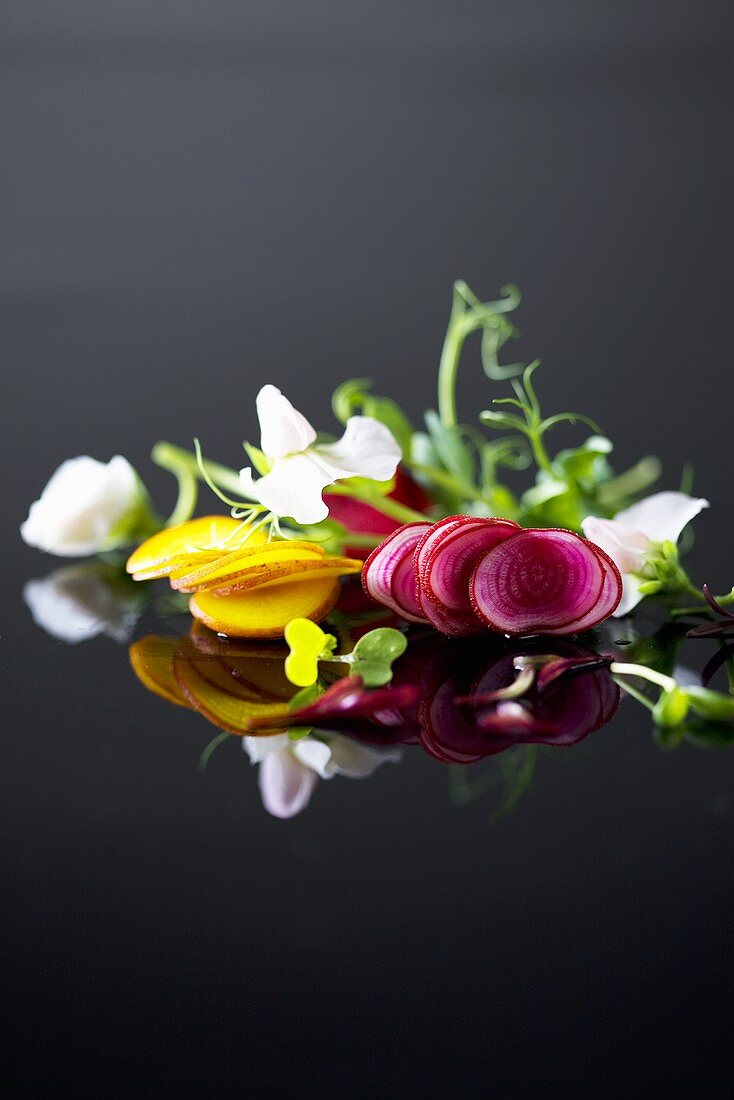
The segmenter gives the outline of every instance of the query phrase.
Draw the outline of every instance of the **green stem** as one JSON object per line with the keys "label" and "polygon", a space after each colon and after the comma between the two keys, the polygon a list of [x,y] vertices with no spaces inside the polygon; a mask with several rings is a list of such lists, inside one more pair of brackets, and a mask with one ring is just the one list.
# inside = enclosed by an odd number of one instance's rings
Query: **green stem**
{"label": "green stem", "polygon": [[613,662],[610,666],[610,672],[616,676],[633,676],[648,680],[660,687],[665,691],[671,691],[676,688],[676,681],[672,678],[665,675],[647,666],[629,663]]}
{"label": "green stem", "polygon": [[456,493],[464,498],[486,503],[484,496],[477,488],[469,483],[459,479],[448,473],[433,466],[412,462],[406,463],[411,471],[424,475],[440,486]]}
{"label": "green stem", "polygon": [[338,483],[329,487],[329,493],[346,496],[367,504],[384,514],[402,523],[421,522],[426,522],[427,517],[422,513],[408,507],[388,497],[370,496],[351,490],[347,483]]}
{"label": "green stem", "polygon": [[175,507],[166,521],[164,526],[169,527],[175,526],[189,520],[194,512],[198,497],[198,488],[197,479],[193,471],[187,465],[182,463],[177,455],[167,452],[164,445],[158,454],[154,453],[154,459],[158,465],[172,473],[176,477],[178,485],[178,495]]}
{"label": "green stem", "polygon": [[540,433],[532,428],[529,428],[527,434],[535,460],[539,468],[552,477],[556,476],[553,469],[552,464],[544,445]]}
{"label": "green stem", "polygon": [[[384,514],[403,523],[427,520],[425,515],[389,498],[361,494],[349,488],[348,483],[339,483],[330,487],[328,492],[351,497],[371,505]],[[198,479],[203,480],[195,454],[167,442],[158,442],[153,450],[152,457],[154,462],[166,469],[189,473]],[[238,472],[228,467],[207,459],[202,459],[202,464],[209,478],[223,490],[242,495],[242,485]]]}
{"label": "green stem", "polygon": [[633,698],[652,712],[654,709],[654,704],[639,690],[623,680],[619,680],[618,683],[621,688]]}
{"label": "green stem", "polygon": [[[154,462],[165,469],[187,471],[198,480],[203,480],[195,454],[184,449],[167,442],[158,442],[152,450],[152,458]],[[228,467],[204,458],[203,464],[209,477],[221,488],[225,491],[242,494],[242,485],[238,472]]]}
{"label": "green stem", "polygon": [[443,426],[448,428],[457,427],[456,386],[457,373],[464,342],[468,332],[463,305],[460,312],[454,303],[440,358],[438,372],[438,411],[440,420]]}

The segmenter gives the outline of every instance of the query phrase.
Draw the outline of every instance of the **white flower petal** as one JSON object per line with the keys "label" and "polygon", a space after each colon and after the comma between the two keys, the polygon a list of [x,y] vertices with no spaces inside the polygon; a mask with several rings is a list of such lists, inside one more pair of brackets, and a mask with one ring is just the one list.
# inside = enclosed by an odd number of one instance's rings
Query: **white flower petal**
{"label": "white flower petal", "polygon": [[615,520],[644,533],[653,541],[658,542],[668,541],[676,543],[685,526],[705,508],[709,507],[709,502],[701,498],[693,498],[684,493],[671,491],[666,491],[652,495],[617,514]]}
{"label": "white flower petal", "polygon": [[118,455],[105,464],[85,455],[64,461],[51,477],[38,500],[31,505],[28,517],[21,527],[21,535],[27,544],[60,556],[87,556],[105,549],[106,541],[128,513],[140,505],[140,490],[136,472],[123,456]]}
{"label": "white flower petal", "polygon": [[401,458],[401,449],[395,438],[386,426],[371,417],[355,416],[348,419],[344,434],[337,442],[313,448],[311,452],[330,475],[332,481],[357,476],[383,481],[387,481],[394,475]]}
{"label": "white flower petal", "polygon": [[640,583],[643,583],[643,579],[631,574],[623,574],[623,593],[619,604],[613,613],[614,618],[622,617],[630,613],[644,597],[639,590]]}
{"label": "white flower petal", "polygon": [[309,422],[274,385],[265,385],[256,397],[256,405],[261,432],[261,449],[270,458],[275,459],[306,450],[316,438],[316,432]]}
{"label": "white flower petal", "polygon": [[272,752],[288,749],[292,742],[286,733],[281,735],[255,736],[244,736],[242,740],[243,748],[248,755],[252,764],[258,764]]}
{"label": "white flower petal", "polygon": [[321,779],[329,779],[336,773],[331,763],[332,751],[330,745],[320,740],[311,737],[307,737],[294,743],[293,752],[302,765],[317,773]]}
{"label": "white flower petal", "polygon": [[258,779],[262,799],[265,809],[275,817],[286,819],[294,816],[307,806],[318,780],[318,774],[303,766],[288,749],[271,753],[265,757],[260,765]]}
{"label": "white flower petal", "polygon": [[381,764],[387,762],[399,762],[402,758],[402,750],[395,746],[380,747],[367,745],[340,734],[335,734],[330,742],[332,774],[337,774],[356,779],[370,777]]}
{"label": "white flower petal", "polygon": [[[297,523],[306,525],[319,522],[328,516],[328,508],[322,498],[322,490],[334,480],[313,458],[311,450],[300,454],[291,455],[276,461],[269,473],[253,482],[251,475],[245,485],[265,507],[280,517],[292,517]],[[242,470],[241,477],[249,471]]]}
{"label": "white flower petal", "polygon": [[582,530],[587,539],[599,546],[614,561],[622,574],[638,572],[644,567],[645,555],[650,546],[650,539],[640,531],[616,520],[608,520],[591,516],[582,521]]}

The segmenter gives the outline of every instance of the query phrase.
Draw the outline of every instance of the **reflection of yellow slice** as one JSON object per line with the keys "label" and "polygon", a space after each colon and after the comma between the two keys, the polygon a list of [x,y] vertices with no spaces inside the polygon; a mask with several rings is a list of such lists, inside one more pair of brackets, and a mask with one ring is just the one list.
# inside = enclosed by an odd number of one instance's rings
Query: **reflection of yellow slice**
{"label": "reflection of yellow slice", "polygon": [[218,690],[241,700],[253,703],[281,703],[289,700],[294,693],[294,688],[285,675],[283,654],[273,648],[264,656],[260,654],[226,660],[215,653],[207,654],[200,651],[190,638],[182,638],[177,653],[186,658],[204,680]]}
{"label": "reflection of yellow slice", "polygon": [[199,670],[180,650],[174,660],[174,670],[178,686],[190,705],[215,725],[231,733],[241,735],[249,732],[249,721],[256,717],[269,717],[276,718],[288,713],[288,702],[272,703],[254,702],[244,698],[240,698],[216,687],[203,677]]}
{"label": "reflection of yellow slice", "polygon": [[173,672],[173,660],[180,641],[176,638],[148,635],[132,643],[129,649],[129,657],[131,665],[138,678],[148,690],[168,701],[179,706],[190,707],[189,702],[182,693]]}
{"label": "reflection of yellow slice", "polygon": [[294,560],[304,560],[315,561],[325,556],[323,548],[309,542],[293,540],[274,540],[266,543],[253,545],[249,543],[242,547],[219,556],[215,561],[192,562],[192,568],[184,573],[179,572],[176,577],[171,579],[172,586],[180,590],[195,590],[201,587],[219,587],[219,582],[237,576],[244,571],[259,566]]}
{"label": "reflection of yellow slice", "polygon": [[[168,563],[176,559],[174,567],[180,568],[188,558],[196,562],[200,553],[209,554],[214,552],[214,557],[226,554],[247,537],[249,542],[256,545],[265,542],[267,537],[262,530],[250,531],[238,521],[227,515],[212,515],[198,518],[170,528],[166,528],[152,536],[139,546],[128,559],[126,569],[138,579],[149,579],[169,573]],[[234,544],[226,543],[239,530]]]}
{"label": "reflection of yellow slice", "polygon": [[289,652],[289,648],[283,642],[264,640],[250,640],[238,638],[226,638],[212,632],[202,623],[195,619],[191,623],[188,637],[199,654],[215,656],[229,664],[236,664],[238,660],[253,660],[278,666],[282,669],[285,658]]}
{"label": "reflection of yellow slice", "polygon": [[223,594],[211,591],[199,591],[190,598],[189,607],[192,615],[217,632],[238,637],[273,638],[282,636],[286,625],[292,619],[301,617],[319,621],[325,617],[338,600],[340,589],[339,580],[330,577],[322,579],[313,579],[256,588],[248,591]]}

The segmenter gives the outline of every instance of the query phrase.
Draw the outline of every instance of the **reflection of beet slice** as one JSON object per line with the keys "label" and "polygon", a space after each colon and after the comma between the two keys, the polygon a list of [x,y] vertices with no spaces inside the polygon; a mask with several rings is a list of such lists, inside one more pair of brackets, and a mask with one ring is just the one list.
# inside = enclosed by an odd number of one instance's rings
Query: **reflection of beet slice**
{"label": "reflection of beet slice", "polygon": [[[516,704],[523,707],[525,715],[506,706],[493,707],[477,717],[478,724],[493,734],[514,735],[517,740],[562,746],[573,744],[608,722],[616,711],[619,700],[619,689],[605,665],[591,670],[558,677],[543,691],[532,689]],[[529,654],[525,649],[522,654],[510,653],[485,672],[475,683],[472,694],[479,697],[512,683],[517,674],[514,664],[516,657]],[[558,653],[559,658],[587,659],[590,663],[598,657],[573,645]]]}

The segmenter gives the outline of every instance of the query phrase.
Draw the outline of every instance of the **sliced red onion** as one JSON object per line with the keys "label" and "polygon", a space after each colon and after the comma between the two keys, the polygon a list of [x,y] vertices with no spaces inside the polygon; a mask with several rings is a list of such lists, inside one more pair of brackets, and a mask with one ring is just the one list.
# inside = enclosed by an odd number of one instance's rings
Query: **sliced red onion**
{"label": "sliced red onion", "polygon": [[[578,624],[587,626],[604,618],[604,614],[590,616],[599,603],[612,574],[608,572],[596,548],[574,533],[560,529],[524,529],[505,538],[478,562],[471,577],[470,590],[472,605],[479,616],[491,629],[512,636],[548,633],[565,634],[577,632]],[[613,603],[609,593],[605,600]]]}
{"label": "sliced red onion", "polygon": [[[362,573],[362,583],[368,595],[404,618],[416,622],[426,622],[425,618],[420,612],[415,591],[417,584],[412,567],[413,551],[431,524],[416,522],[404,525],[389,535],[366,559]],[[393,585],[393,579],[397,568],[403,560],[408,561],[409,569],[401,571],[397,584]]]}
{"label": "sliced red onion", "polygon": [[502,541],[519,530],[518,525],[511,521],[496,519],[464,517],[464,521],[443,528],[436,537],[432,533],[419,544],[415,558],[418,575],[421,604],[424,614],[438,630],[453,637],[479,632],[486,627],[473,610],[470,595],[470,580],[479,559]]}

